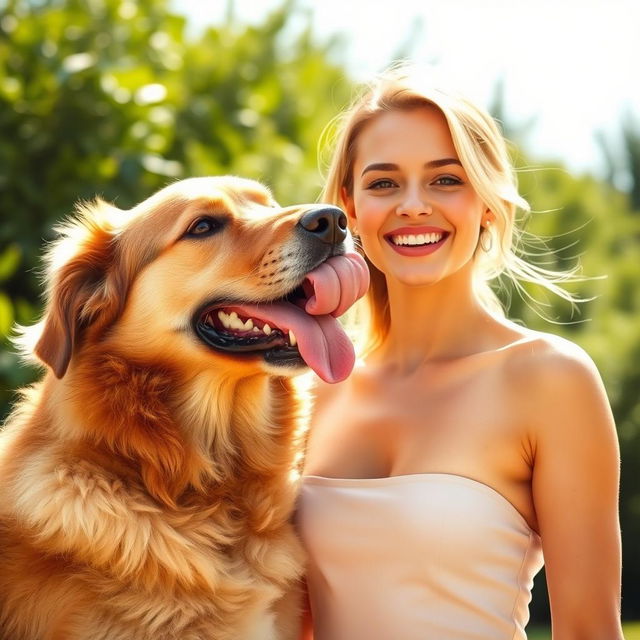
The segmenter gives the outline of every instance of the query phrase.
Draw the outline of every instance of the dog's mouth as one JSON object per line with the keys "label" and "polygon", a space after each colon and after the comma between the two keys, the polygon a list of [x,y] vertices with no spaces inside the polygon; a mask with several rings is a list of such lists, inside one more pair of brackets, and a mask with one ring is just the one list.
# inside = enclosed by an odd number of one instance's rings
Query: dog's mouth
{"label": "dog's mouth", "polygon": [[[304,366],[306,362],[302,359],[294,331],[290,326],[295,323],[282,321],[282,306],[287,305],[295,305],[302,310],[309,296],[302,285],[283,298],[259,305],[230,301],[207,306],[199,315],[196,325],[196,332],[207,344],[217,349],[238,354],[261,355],[269,360],[286,361],[292,365]],[[281,319],[280,325],[277,320],[278,315]],[[273,311],[276,307],[275,317]]]}
{"label": "dog's mouth", "polygon": [[[198,337],[210,348],[241,358],[259,357],[271,365],[293,367],[309,366],[326,382],[335,382],[345,379],[352,370],[355,358],[353,346],[334,315],[313,315],[304,310],[309,297],[334,292],[341,284],[334,278],[323,277],[315,272],[311,280],[306,279],[282,298],[255,303],[229,299],[213,301],[201,308],[194,318],[194,328]],[[339,256],[345,260],[353,260],[353,256]]]}

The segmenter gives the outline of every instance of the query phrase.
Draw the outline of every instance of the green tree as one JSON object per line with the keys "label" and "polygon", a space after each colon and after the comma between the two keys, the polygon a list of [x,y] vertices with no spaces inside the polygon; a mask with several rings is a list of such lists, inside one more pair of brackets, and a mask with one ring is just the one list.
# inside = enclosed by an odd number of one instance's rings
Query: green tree
{"label": "green tree", "polygon": [[48,2],[9,0],[0,12],[0,207],[3,213],[0,235],[0,334],[5,347],[0,358],[0,414],[6,414],[12,391],[33,377],[33,372],[18,366],[16,355],[8,348],[7,337],[14,322],[30,324],[39,312],[40,283],[37,278],[42,242],[54,236],[53,226],[72,211],[75,202],[101,195],[126,210],[175,178],[236,172],[266,182],[284,204],[314,200],[320,185],[315,149],[322,128],[348,98],[350,88],[340,67],[330,62],[329,45],[315,44],[309,27],[285,47],[282,42],[291,3],[285,3],[258,26],[241,26],[230,20],[195,37],[187,37],[185,18],[170,12],[166,0],[52,0]]}
{"label": "green tree", "polygon": [[607,180],[612,184],[619,180],[629,184],[628,189],[633,209],[639,212],[640,208],[640,121],[634,113],[628,111],[622,118],[620,126],[621,145],[615,145],[601,130],[597,135],[597,139],[605,160],[607,171]]}
{"label": "green tree", "polygon": [[[529,234],[522,246],[531,260],[549,269],[567,270],[579,263],[585,281],[567,285],[568,289],[587,300],[573,309],[570,304],[534,285],[524,285],[525,291],[533,300],[521,295],[506,281],[499,292],[509,309],[509,316],[532,328],[561,335],[579,344],[593,357],[603,377],[617,424],[623,461],[621,479],[621,524],[623,535],[623,613],[628,620],[640,618],[640,548],[633,542],[640,538],[640,429],[640,328],[637,319],[640,313],[640,218],[631,206],[630,196],[590,176],[575,177],[560,167],[531,167],[523,156],[516,163],[527,168],[519,173],[520,191],[532,206],[533,213],[524,217],[523,226]],[[540,620],[546,616],[544,589],[537,579],[532,608],[532,618]]]}

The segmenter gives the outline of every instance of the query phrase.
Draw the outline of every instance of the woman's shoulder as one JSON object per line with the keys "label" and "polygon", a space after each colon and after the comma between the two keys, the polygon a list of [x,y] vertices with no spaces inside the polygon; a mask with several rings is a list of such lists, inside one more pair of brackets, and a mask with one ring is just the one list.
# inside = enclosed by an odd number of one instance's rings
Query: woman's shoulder
{"label": "woman's shoulder", "polygon": [[530,385],[536,382],[560,381],[564,379],[570,380],[579,377],[599,375],[593,361],[587,352],[579,345],[563,337],[554,334],[518,327],[518,338],[508,345],[508,357],[504,359],[508,374],[515,380],[525,376]]}
{"label": "woman's shoulder", "polygon": [[594,362],[584,349],[570,340],[549,333],[526,330],[523,334],[523,338],[514,345],[505,361],[505,378],[508,382],[509,389],[522,415],[527,415],[527,422],[539,432],[557,428],[560,423],[567,429],[584,430],[591,417],[608,415],[610,410],[602,379]]}

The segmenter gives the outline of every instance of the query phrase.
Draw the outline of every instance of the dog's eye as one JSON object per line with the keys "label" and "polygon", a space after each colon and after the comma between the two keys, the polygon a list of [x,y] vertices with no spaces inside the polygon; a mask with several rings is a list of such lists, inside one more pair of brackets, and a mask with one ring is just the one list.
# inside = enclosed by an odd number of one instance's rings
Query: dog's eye
{"label": "dog's eye", "polygon": [[207,217],[203,217],[194,221],[188,229],[185,235],[189,237],[201,237],[210,235],[222,229],[223,224],[222,221]]}

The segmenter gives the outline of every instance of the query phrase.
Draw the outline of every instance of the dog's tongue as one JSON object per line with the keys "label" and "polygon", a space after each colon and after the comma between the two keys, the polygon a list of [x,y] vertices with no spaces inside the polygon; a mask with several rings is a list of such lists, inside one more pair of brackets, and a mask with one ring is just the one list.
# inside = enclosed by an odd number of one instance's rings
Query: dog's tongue
{"label": "dog's tongue", "polygon": [[291,330],[295,335],[299,352],[306,364],[311,368],[326,382],[333,383],[346,379],[353,369],[355,358],[354,348],[337,319],[330,315],[311,316],[294,304],[284,302],[265,305],[242,305],[242,309],[250,315],[266,321],[285,331]]}
{"label": "dog's tongue", "polygon": [[[324,307],[321,311],[321,315],[312,315],[296,305],[284,302],[265,305],[242,305],[251,316],[270,321],[281,329],[293,331],[297,340],[299,351],[306,364],[315,371],[320,378],[329,383],[339,382],[347,378],[352,371],[355,361],[355,355],[353,346],[337,319],[330,314],[338,310],[340,315],[367,291],[368,285],[368,270],[364,261],[357,253],[334,257],[309,274],[307,280],[313,288],[317,308]],[[328,305],[327,300],[338,301],[336,305]],[[333,266],[328,270],[328,264]]]}

